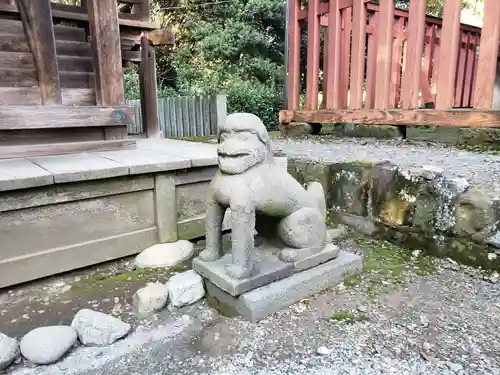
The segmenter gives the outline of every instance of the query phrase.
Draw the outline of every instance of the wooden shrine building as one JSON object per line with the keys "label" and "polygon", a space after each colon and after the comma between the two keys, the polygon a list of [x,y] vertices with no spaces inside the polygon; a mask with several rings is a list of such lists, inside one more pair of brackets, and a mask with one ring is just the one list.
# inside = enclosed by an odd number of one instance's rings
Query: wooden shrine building
{"label": "wooden shrine building", "polygon": [[150,22],[150,8],[147,0],[81,0],[81,6],[65,5],[43,0],[0,0],[0,159],[29,156],[39,156],[91,151],[102,151],[135,148],[135,141],[127,138],[127,123],[134,121],[133,111],[125,106],[123,82],[123,63],[129,61],[140,64],[143,116],[147,118],[147,132],[149,137],[156,137],[159,132],[156,111],[156,77],[153,44],[172,44],[172,34],[167,30],[160,30],[159,26]]}

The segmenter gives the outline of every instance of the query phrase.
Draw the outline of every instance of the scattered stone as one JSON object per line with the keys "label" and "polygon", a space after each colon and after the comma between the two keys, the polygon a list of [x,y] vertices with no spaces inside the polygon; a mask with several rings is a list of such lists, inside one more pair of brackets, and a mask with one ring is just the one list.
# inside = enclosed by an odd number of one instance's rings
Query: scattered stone
{"label": "scattered stone", "polygon": [[157,244],[150,247],[141,252],[135,259],[135,265],[140,268],[166,268],[175,266],[192,257],[194,253],[194,245],[190,241],[184,240],[180,240],[176,242]]}
{"label": "scattered stone", "polygon": [[320,347],[318,347],[316,351],[317,354],[323,356],[329,355],[331,352],[331,350],[326,347],[322,346]]}
{"label": "scattered stone", "polygon": [[122,338],[130,332],[131,328],[130,324],[125,323],[115,317],[91,310],[87,309],[81,309],[75,316],[71,325],[76,331],[79,339],[81,343],[87,346],[104,346],[109,345]]}
{"label": "scattered stone", "polygon": [[76,342],[77,338],[77,333],[71,326],[49,326],[47,327],[40,327],[33,330],[26,334],[22,339],[20,343],[20,349],[23,356],[30,361],[36,364],[43,365],[54,363],[63,357],[73,346]]}
{"label": "scattered stone", "polygon": [[136,292],[133,298],[134,307],[135,306],[140,314],[145,314],[159,311],[164,308],[167,303],[168,297],[168,290],[164,284],[158,282],[154,283],[148,283],[147,286],[140,289]]}
{"label": "scattered stone", "polygon": [[500,279],[500,275],[499,273],[495,271],[496,272],[494,272],[490,275],[489,280],[493,283],[497,283]]}
{"label": "scattered stone", "polygon": [[327,235],[328,241],[335,243],[338,243],[347,237],[348,233],[348,231],[347,226],[343,225],[339,225],[335,228],[329,229],[327,231]]}
{"label": "scattered stone", "polygon": [[170,301],[170,305],[174,307],[181,307],[195,303],[202,298],[205,294],[202,277],[193,270],[190,270],[173,276],[166,282],[166,287],[168,291],[168,296]]}
{"label": "scattered stone", "polygon": [[16,339],[10,337],[0,332],[0,371],[5,369],[13,363],[20,354],[19,346]]}
{"label": "scattered stone", "polygon": [[495,260],[497,258],[497,254],[495,253],[488,253],[488,259],[491,260]]}
{"label": "scattered stone", "polygon": [[427,342],[424,342],[423,347],[424,350],[429,351],[433,348],[433,345]]}
{"label": "scattered stone", "polygon": [[366,313],[368,310],[368,308],[367,307],[363,305],[359,305],[358,307],[357,305],[357,310],[360,312]]}

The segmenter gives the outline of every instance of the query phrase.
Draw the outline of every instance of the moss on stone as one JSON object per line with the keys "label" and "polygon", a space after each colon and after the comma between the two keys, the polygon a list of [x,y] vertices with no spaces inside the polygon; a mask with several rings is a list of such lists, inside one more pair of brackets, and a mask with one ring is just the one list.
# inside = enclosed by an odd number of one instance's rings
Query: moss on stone
{"label": "moss on stone", "polygon": [[369,319],[368,315],[362,314],[356,314],[349,312],[341,311],[337,311],[333,313],[332,314],[329,319],[332,321],[340,322],[353,323],[357,322],[368,321]]}

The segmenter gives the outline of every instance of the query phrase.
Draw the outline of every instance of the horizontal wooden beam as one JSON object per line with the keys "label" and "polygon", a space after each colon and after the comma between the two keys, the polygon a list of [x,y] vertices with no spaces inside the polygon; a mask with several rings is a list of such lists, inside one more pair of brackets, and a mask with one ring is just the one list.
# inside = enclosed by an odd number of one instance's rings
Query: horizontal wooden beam
{"label": "horizontal wooden beam", "polygon": [[295,111],[291,110],[282,110],[279,114],[280,123],[285,126],[293,122],[312,123],[329,123],[334,124],[345,123],[382,125],[429,126],[485,127],[500,127],[500,110],[483,110],[461,109],[439,110],[426,110],[422,109],[410,110],[406,110],[390,109],[386,110],[360,109],[361,110],[321,110],[315,111],[299,110]]}
{"label": "horizontal wooden beam", "polygon": [[[70,11],[58,10],[54,9],[52,12],[52,18],[60,20],[73,21],[88,22],[88,15],[85,13]],[[121,26],[145,30],[153,30],[160,29],[160,25],[156,23],[149,23],[151,22],[137,20],[120,18],[119,21],[119,25]],[[19,14],[17,7],[13,5],[4,4],[0,3],[0,13]]]}
{"label": "horizontal wooden beam", "polygon": [[57,143],[31,145],[5,146],[0,146],[0,159],[27,157],[47,156],[69,154],[87,152],[99,152],[121,150],[136,149],[136,140],[130,140],[98,141],[79,142]]}
{"label": "horizontal wooden beam", "polygon": [[175,42],[175,35],[172,29],[170,28],[165,28],[161,29],[148,32],[147,35],[148,38],[154,46],[161,45],[173,45]]}
{"label": "horizontal wooden beam", "polygon": [[[29,87],[38,86],[38,78],[35,69],[0,69],[0,87],[12,87],[10,86]],[[60,72],[59,76],[60,80],[61,88],[90,88],[94,87],[94,73],[76,72]]]}
{"label": "horizontal wooden beam", "polygon": [[[41,99],[39,87],[0,87],[0,106],[17,105],[41,105]],[[86,88],[78,89],[66,89],[62,88],[62,104],[68,106],[78,105],[79,106],[95,106],[96,104],[95,89],[84,89]]]}
{"label": "horizontal wooden beam", "polygon": [[32,129],[55,128],[121,126],[126,126],[134,120],[134,112],[132,107],[109,107],[87,106],[29,106],[15,105],[13,106],[0,106],[0,130]]}

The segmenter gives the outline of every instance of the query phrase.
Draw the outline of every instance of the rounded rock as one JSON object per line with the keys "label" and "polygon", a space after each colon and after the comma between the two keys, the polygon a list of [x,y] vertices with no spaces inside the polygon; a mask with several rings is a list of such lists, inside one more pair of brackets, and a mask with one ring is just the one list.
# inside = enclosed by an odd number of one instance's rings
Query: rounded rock
{"label": "rounded rock", "polygon": [[49,326],[37,328],[27,333],[22,339],[20,343],[20,349],[23,356],[30,361],[36,364],[44,365],[54,363],[63,357],[73,346],[76,342],[77,338],[77,333],[71,326]]}
{"label": "rounded rock", "polygon": [[164,284],[156,282],[157,283],[148,283],[147,286],[140,289],[136,292],[133,298],[134,305],[137,309],[140,314],[150,313],[159,311],[164,308],[167,303],[168,297],[168,289]]}
{"label": "rounded rock", "polygon": [[71,325],[76,331],[79,339],[81,343],[87,346],[104,346],[109,345],[122,338],[130,332],[131,328],[130,324],[126,323],[115,317],[99,312],[87,309],[81,309],[75,316]]}
{"label": "rounded rock", "polygon": [[0,372],[8,367],[19,357],[20,351],[19,346],[16,339],[10,337],[0,332]]}
{"label": "rounded rock", "polygon": [[325,356],[330,354],[331,353],[330,349],[327,348],[323,346],[319,347],[318,347],[316,352],[317,352],[318,355]]}
{"label": "rounded rock", "polygon": [[136,256],[134,263],[139,268],[164,268],[173,267],[191,258],[194,254],[194,245],[190,241],[184,240],[180,240],[176,242],[157,244],[146,249]]}

